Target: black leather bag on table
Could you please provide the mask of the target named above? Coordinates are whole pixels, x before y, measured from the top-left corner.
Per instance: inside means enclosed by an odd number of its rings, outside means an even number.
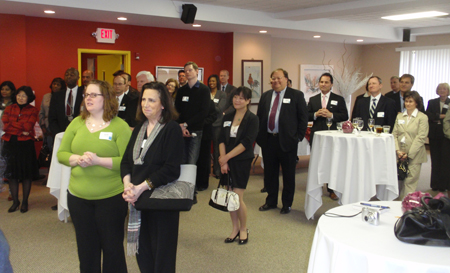
[[[397,164],[398,180],[405,180],[409,172],[408,165],[408,161],[407,159],[405,160],[398,160]]]
[[[197,166],[190,164],[180,165],[180,177],[175,181],[151,190],[144,191],[135,203],[135,208],[138,210],[152,210],[175,211],[189,211],[193,204],[193,199],[195,190],[196,172]]]
[[[401,241],[413,244],[435,246],[450,246],[450,199],[447,197],[442,197],[439,199],[432,199],[432,197],[425,196],[421,198],[422,207],[417,207],[405,212],[401,218],[396,223],[394,227],[395,236]],[[428,204],[424,201],[428,199]]]

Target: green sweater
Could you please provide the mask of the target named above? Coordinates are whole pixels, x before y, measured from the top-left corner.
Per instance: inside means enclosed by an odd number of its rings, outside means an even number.
[[[91,133],[85,125],[85,121],[77,116],[70,124],[65,131],[57,156],[60,163],[69,166],[69,157],[74,154],[78,155],[82,155],[87,151],[95,153],[100,157],[111,157],[113,164],[111,169],[96,165],[83,168],[79,166],[72,167],[69,188],[70,193],[77,197],[89,200],[95,200],[108,198],[114,196],[123,192],[123,184],[120,174],[120,166],[122,158],[132,133],[127,123],[120,118],[116,117],[112,119],[110,125],[97,132]],[[105,139],[112,134],[111,140]]]

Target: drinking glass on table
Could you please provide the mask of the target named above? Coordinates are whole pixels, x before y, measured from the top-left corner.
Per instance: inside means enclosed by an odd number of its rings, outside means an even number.
[[[330,118],[327,118],[326,124],[328,127],[328,132],[330,132],[330,128],[332,124],[332,120],[334,119]]]
[[[361,137],[361,130],[364,126],[364,122],[361,118],[360,120],[357,120],[357,124],[358,134],[359,132],[358,137]]]
[[[338,122],[337,124],[337,128],[340,133],[342,130],[342,126],[343,122]]]
[[[384,128],[380,125],[375,125],[376,135],[379,136],[380,136],[381,132],[382,134],[383,129]]]
[[[375,125],[375,119],[371,118],[368,119],[368,124],[369,130],[372,134],[373,132],[373,128]]]
[[[383,133],[388,134],[389,134],[390,130],[390,126],[388,125],[384,125],[383,128]]]
[[[359,120],[363,119],[360,117],[355,117],[357,118],[353,118],[353,120],[352,124],[355,129],[357,129],[358,121]]]

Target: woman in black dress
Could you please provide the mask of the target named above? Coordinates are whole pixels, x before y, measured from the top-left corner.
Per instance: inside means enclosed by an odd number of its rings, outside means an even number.
[[[450,140],[444,137],[443,126],[443,120],[450,104],[449,91],[449,84],[445,83],[440,83],[436,89],[436,94],[440,97],[438,98],[429,100],[426,112],[429,123],[429,132],[428,136],[429,140],[431,161],[431,178],[430,187],[435,191],[441,191],[450,190],[450,173],[448,165],[448,158],[450,151]]]
[[[247,215],[247,209],[243,198],[250,174],[251,164],[254,157],[253,150],[253,144],[256,138],[258,132],[259,120],[257,116],[247,109],[250,103],[252,92],[249,88],[241,86],[232,92],[233,104],[235,111],[228,114],[223,117],[222,131],[219,140],[219,149],[220,153],[219,162],[222,174],[229,173],[232,182],[231,186],[233,191],[239,195],[240,207],[238,210],[230,213],[233,228],[230,236],[225,239],[225,243],[233,243],[239,236],[239,244],[245,244],[248,242]]]

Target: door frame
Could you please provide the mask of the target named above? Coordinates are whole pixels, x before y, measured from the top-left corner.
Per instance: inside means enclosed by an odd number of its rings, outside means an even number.
[[[130,74],[131,70],[131,51],[112,50],[96,49],[90,49],[78,48],[78,70],[82,75],[82,58],[81,58],[83,53],[88,54],[96,54],[117,55],[122,55],[124,58],[124,72]],[[82,84],[82,79],[81,76],[78,82],[78,86]]]

